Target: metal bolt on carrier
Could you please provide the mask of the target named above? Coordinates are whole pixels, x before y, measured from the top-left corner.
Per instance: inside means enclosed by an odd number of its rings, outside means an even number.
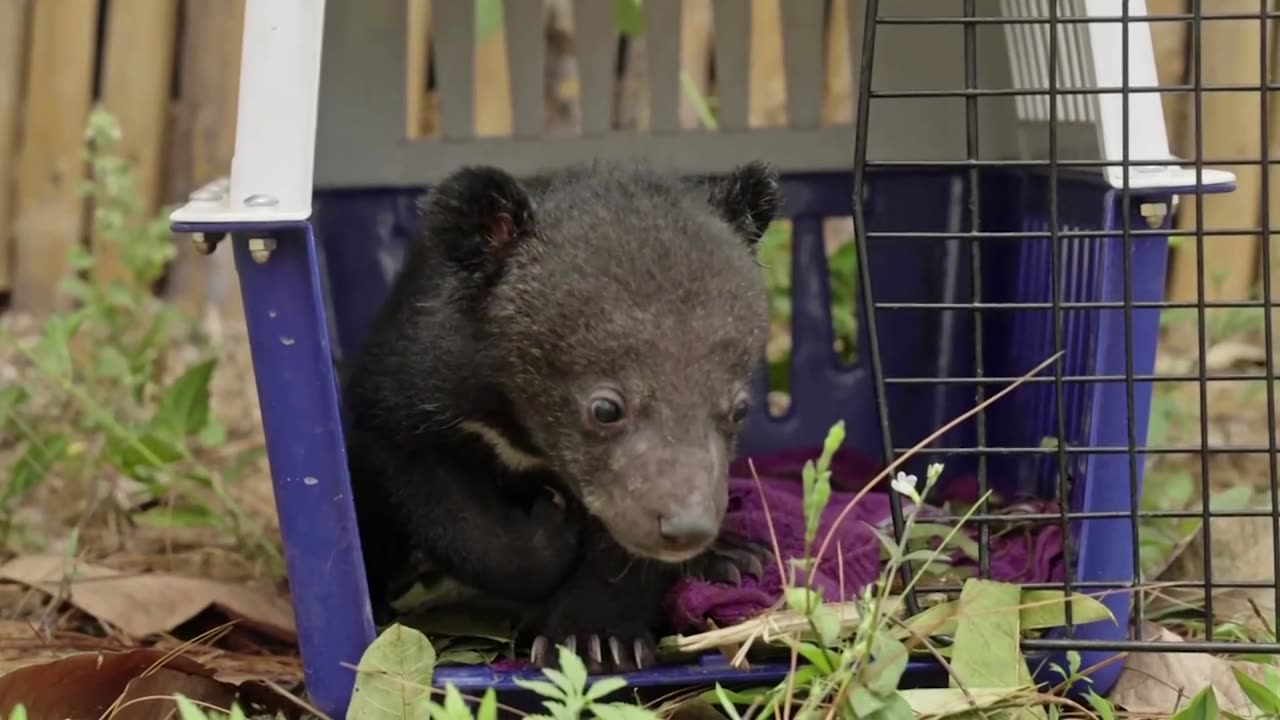
[[[249,251],[252,258],[257,264],[264,264],[269,260],[272,253],[276,247],[277,242],[274,237],[254,237],[249,239]]]

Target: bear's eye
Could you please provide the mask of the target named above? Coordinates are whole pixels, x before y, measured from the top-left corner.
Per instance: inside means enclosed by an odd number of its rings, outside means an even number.
[[[750,398],[746,392],[744,391],[738,393],[729,412],[728,419],[731,424],[736,426],[742,424],[745,420],[750,410]]]
[[[592,420],[598,424],[608,426],[619,422],[624,418],[623,400],[617,393],[610,390],[604,390],[596,393],[589,402],[589,412]]]

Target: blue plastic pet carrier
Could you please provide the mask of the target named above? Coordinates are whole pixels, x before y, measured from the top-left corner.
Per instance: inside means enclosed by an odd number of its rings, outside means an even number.
[[[643,4],[649,54],[650,130],[618,132],[612,125],[616,32],[611,1],[572,2],[578,45],[581,134],[543,138],[544,6],[532,0],[505,0],[505,27],[515,133],[512,137],[476,138],[473,129],[474,2],[434,3],[434,76],[441,103],[441,138],[406,139],[406,6],[403,0],[327,3],[322,0],[248,0],[235,154],[231,175],[196,191],[171,221],[207,252],[228,237],[238,270],[308,689],[320,710],[343,717],[354,681],[352,668],[374,636],[344,454],[333,360],[357,348],[416,227],[415,201],[430,185],[464,164],[495,164],[515,174],[596,158],[642,158],[671,171],[711,177],[749,159],[766,160],[783,173],[784,216],[792,222],[792,335],[790,408],[780,418],[760,409],[742,438],[744,456],[819,444],[835,420],[846,421],[850,447],[879,458],[899,453],[1062,349],[1061,360],[979,416],[941,437],[918,462],[945,461],[948,476],[971,471],[1002,493],[1060,500],[1056,522],[1067,532],[1064,582],[1076,593],[1111,589],[1104,601],[1120,622],[1077,626],[1029,644],[1033,665],[1069,647],[1082,647],[1085,668],[1111,656],[1127,635],[1135,552],[1131,527],[1141,476],[1151,386],[1156,344],[1158,309],[1133,307],[1162,300],[1168,229],[1176,193],[1230,189],[1229,173],[1183,170],[1169,153],[1158,93],[1122,93],[1119,88],[1157,85],[1143,0],[1067,0],[1056,12],[1048,0],[943,1],[871,0],[850,4],[848,29],[856,112],[854,124],[821,124],[825,0],[786,0],[780,7],[789,124],[780,128],[747,127],[750,14],[744,1],[714,0],[717,132],[679,127],[679,42],[680,0],[648,0]],[[854,216],[859,263],[860,297],[856,363],[846,368],[834,354],[824,219]],[[699,664],[638,672],[626,678],[635,688],[754,683],[781,676],[781,665],[736,670],[712,654]],[[435,683],[513,689],[513,674],[464,666],[437,669]],[[913,683],[937,682],[938,665],[917,661],[907,675]],[[1105,693],[1120,669],[1116,662],[1095,674],[1095,689]],[[966,7],[987,22],[964,23]]]

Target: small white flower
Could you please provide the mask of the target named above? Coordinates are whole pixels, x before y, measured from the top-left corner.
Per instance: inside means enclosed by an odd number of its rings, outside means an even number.
[[[913,499],[918,499],[916,487],[918,481],[917,477],[900,471],[897,475],[891,482],[891,487],[894,491]]]
[[[928,466],[926,476],[926,486],[931,486],[936,483],[943,470],[943,465],[940,463],[933,463]]]

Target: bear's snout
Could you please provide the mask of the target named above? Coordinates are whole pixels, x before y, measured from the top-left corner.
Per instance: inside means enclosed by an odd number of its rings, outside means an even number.
[[[702,549],[714,540],[719,530],[719,517],[709,508],[694,507],[680,508],[669,514],[659,517],[659,529],[661,537],[671,550],[680,553]]]

